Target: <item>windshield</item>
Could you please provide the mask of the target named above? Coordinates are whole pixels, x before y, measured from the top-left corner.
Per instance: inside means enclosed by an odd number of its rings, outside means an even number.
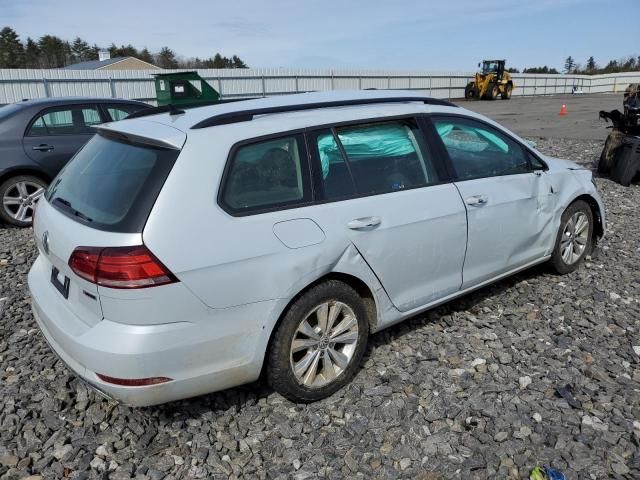
[[[93,137],[76,155],[52,182],[46,193],[46,200],[56,208],[71,217],[96,229],[118,232],[134,233],[141,232],[155,200],[179,153],[178,151],[125,142],[98,134]]]
[[[489,62],[485,61],[484,63],[483,61],[483,71],[482,69],[483,74],[492,73],[497,73],[499,65],[498,62]]]

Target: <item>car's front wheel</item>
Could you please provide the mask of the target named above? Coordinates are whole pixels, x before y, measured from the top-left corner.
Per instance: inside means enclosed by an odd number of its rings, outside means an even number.
[[[31,175],[19,175],[5,180],[0,186],[0,221],[13,225],[21,227],[28,227],[32,222],[34,209],[37,202],[43,195],[47,185],[42,179]]]
[[[591,251],[593,231],[593,215],[590,206],[582,200],[578,200],[573,203],[566,209],[561,218],[561,223],[551,261],[554,268],[559,274],[565,274],[574,271]]]
[[[312,402],[329,396],[351,381],[358,369],[367,344],[369,329],[369,324],[363,300],[353,288],[341,281],[329,280],[313,287],[303,294],[291,305],[274,333],[267,360],[267,376],[270,384],[276,391],[292,401],[301,402]]]

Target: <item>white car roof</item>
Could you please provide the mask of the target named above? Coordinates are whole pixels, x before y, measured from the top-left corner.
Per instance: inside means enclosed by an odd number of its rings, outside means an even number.
[[[455,113],[487,119],[482,116],[457,106],[449,105],[444,101],[417,94],[413,91],[393,90],[342,90],[337,91],[313,92],[270,97],[198,107],[184,108],[183,113],[173,114],[165,112],[99,125],[98,129],[119,132],[134,136],[139,139],[147,137],[171,148],[180,149],[188,136],[211,135],[211,129],[229,131],[235,137],[242,137],[244,132],[248,138],[316,126],[361,119],[392,117],[416,113]],[[197,129],[192,128],[199,123],[219,115],[277,107],[355,101],[362,100],[369,103],[376,99],[381,99],[381,103],[372,103],[304,109],[255,116],[251,121],[242,121]],[[391,102],[384,99],[410,98],[418,100]],[[435,104],[424,103],[431,99]]]

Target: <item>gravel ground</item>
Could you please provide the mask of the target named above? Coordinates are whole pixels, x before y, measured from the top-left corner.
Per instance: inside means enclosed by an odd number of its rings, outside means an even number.
[[[244,478],[494,478],[525,478],[538,462],[563,470],[568,478],[640,478],[640,214],[640,185],[624,188],[606,179],[596,180],[608,208],[609,232],[597,254],[575,273],[560,278],[539,267],[486,288],[373,336],[361,371],[351,385],[328,400],[309,405],[292,404],[260,383],[154,408],[133,409],[104,400],[82,386],[48,348],[30,313],[26,276],[35,252],[30,230],[0,228],[0,478],[107,478],[111,479]],[[536,139],[541,151],[586,163],[598,157],[602,142]],[[559,397],[555,388],[571,385],[576,402]]]

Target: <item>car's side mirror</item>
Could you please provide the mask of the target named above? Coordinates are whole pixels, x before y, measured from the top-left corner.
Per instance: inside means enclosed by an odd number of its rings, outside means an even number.
[[[526,144],[531,147],[534,148],[536,148],[537,144],[536,142],[529,140],[525,140]]]
[[[480,68],[481,67],[481,63],[479,62],[478,64],[478,68]]]

